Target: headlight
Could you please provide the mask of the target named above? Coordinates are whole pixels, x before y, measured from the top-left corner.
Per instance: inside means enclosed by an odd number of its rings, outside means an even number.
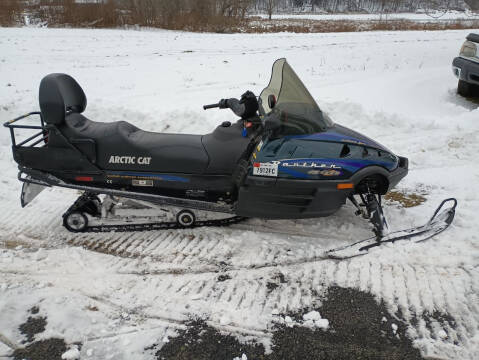
[[[474,42],[469,41],[465,41],[461,48],[460,52],[460,56],[467,57],[478,57],[477,46]]]

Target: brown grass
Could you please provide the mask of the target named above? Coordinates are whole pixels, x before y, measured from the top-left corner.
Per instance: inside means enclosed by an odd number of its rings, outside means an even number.
[[[242,31],[250,33],[268,33],[283,32],[306,33],[346,32],[377,31],[396,31],[419,30],[435,30],[458,29],[472,29],[479,28],[479,20],[430,21],[426,22],[409,20],[392,20],[388,21],[368,20],[290,20],[286,19],[276,20],[259,20],[255,19],[245,25]]]
[[[374,31],[467,29],[479,28],[479,20],[456,20],[450,21],[438,20],[424,21],[402,20],[323,20],[301,19],[278,19],[270,20],[257,17],[245,18],[246,2],[231,2],[230,6],[220,10],[213,6],[214,0],[150,0],[117,2],[112,0],[101,3],[78,3],[73,0],[41,0],[37,3],[20,0],[0,0],[0,26],[8,26],[23,25],[24,15],[28,14],[32,22],[41,23],[50,27],[59,27],[114,28],[126,26],[139,26],[199,32],[234,33],[270,33],[283,32],[306,33],[345,32]]]
[[[31,246],[32,245],[27,242],[18,240],[2,240],[4,241],[0,241],[0,247],[7,249],[14,249],[18,247],[18,246],[22,246],[22,248],[30,248]]]
[[[402,192],[394,190],[387,193],[384,197],[385,200],[393,202],[399,203],[402,207],[407,208],[418,206],[426,201],[425,197],[421,195],[413,193],[407,194],[409,193]]]

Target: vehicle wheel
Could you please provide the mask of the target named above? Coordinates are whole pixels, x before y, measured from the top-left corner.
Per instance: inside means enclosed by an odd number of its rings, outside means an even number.
[[[189,210],[183,210],[178,213],[176,218],[177,222],[177,224],[183,227],[190,227],[194,225],[195,221],[195,216],[193,212]]]
[[[63,219],[63,224],[69,231],[74,232],[81,232],[85,231],[88,225],[88,219],[85,214],[82,213],[77,211],[75,211],[66,215]]]
[[[458,81],[457,93],[462,96],[467,97],[479,96],[479,86],[474,85],[462,80]]]

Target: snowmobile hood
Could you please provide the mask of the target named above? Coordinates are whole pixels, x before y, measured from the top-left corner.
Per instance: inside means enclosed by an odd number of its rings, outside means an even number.
[[[343,126],[334,123],[327,114],[322,111],[303,83],[284,58],[274,61],[270,83],[260,94],[259,101],[260,114],[265,117],[265,127],[274,129],[274,137],[289,139],[296,138],[310,140],[327,141],[362,145],[385,151],[390,153],[390,151],[382,145],[364,135]]]
[[[325,131],[303,136],[297,137],[306,140],[330,141],[337,142],[354,144],[359,145],[363,145],[381,150],[392,153],[388,148],[366,136],[358,132],[338,124],[334,124]]]

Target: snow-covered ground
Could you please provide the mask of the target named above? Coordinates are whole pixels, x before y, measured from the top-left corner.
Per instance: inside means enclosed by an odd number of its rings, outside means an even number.
[[[233,119],[228,111],[203,111],[201,106],[226,97],[237,97],[248,88],[258,94],[268,81],[273,60],[285,56],[318,101],[335,121],[367,134],[410,160],[410,173],[398,186],[405,192],[423,194],[428,200],[417,207],[404,209],[390,202],[386,207],[392,229],[424,223],[443,197],[456,196],[459,202],[456,218],[449,230],[424,243],[399,243],[372,251],[366,256],[340,262],[319,259],[326,249],[369,236],[368,225],[356,216],[348,205],[330,218],[286,222],[253,220],[235,227],[135,233],[73,235],[61,227],[61,215],[77,195],[68,190],[45,190],[28,208],[20,209],[16,165],[11,157],[10,137],[6,128],[0,132],[0,215],[0,357],[8,355],[24,338],[17,327],[27,319],[29,309],[38,305],[40,315],[48,317],[46,330],[35,338],[61,337],[69,343],[82,342],[82,359],[153,359],[153,353],[143,349],[162,339],[167,342],[192,314],[206,318],[211,325],[242,338],[251,336],[267,344],[276,314],[307,308],[332,284],[369,291],[410,322],[408,333],[424,356],[452,359],[479,359],[479,250],[478,246],[479,180],[479,105],[456,95],[456,80],[451,73],[451,62],[469,31],[302,34],[227,35],[161,31],[33,29],[0,29],[0,123],[37,108],[38,85],[43,76],[52,72],[67,72],[77,79],[86,92],[89,104],[85,116],[97,121],[127,120],[147,130],[175,132],[206,133],[222,121]],[[436,311],[453,317],[456,327],[435,321],[427,325],[420,315]],[[270,292],[266,285],[283,274],[286,281]],[[218,282],[219,274],[232,278]]]
[[[289,14],[273,14],[271,19],[297,19],[320,20],[348,20],[357,21],[380,20],[405,20],[420,21],[453,20],[458,20],[475,19],[479,18],[479,13],[468,11],[463,12],[453,11],[433,11],[435,12],[419,13],[410,13],[372,14],[360,14],[350,13],[340,14],[342,13],[334,14],[315,14],[307,13],[303,14],[299,13]],[[267,19],[269,15],[265,14],[252,15]]]

